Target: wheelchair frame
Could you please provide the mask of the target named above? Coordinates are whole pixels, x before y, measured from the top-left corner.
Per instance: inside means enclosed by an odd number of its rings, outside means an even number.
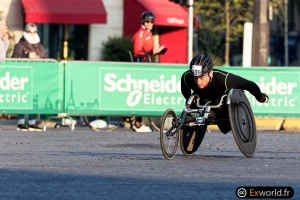
[[[222,95],[218,104],[216,105],[208,105],[212,102],[210,101],[200,106],[200,99],[198,95],[192,94],[186,104],[186,108],[184,109],[179,116],[180,117],[176,116],[175,111],[171,109],[166,110],[162,119],[160,130],[160,143],[163,154],[165,158],[169,160],[175,157],[177,151],[179,140],[181,145],[183,144],[181,134],[179,134],[184,126],[187,127],[191,127],[215,124],[218,125],[218,123],[214,123],[208,119],[211,109],[218,108],[224,106],[223,101],[226,96],[226,105],[230,106],[232,102],[231,100],[233,96],[234,90],[241,91],[237,89],[232,89],[226,94]],[[256,130],[251,132],[251,134],[255,135],[255,140],[253,145],[254,147],[254,152],[248,153],[243,149],[244,147],[242,143],[250,142],[245,140],[245,134],[240,131],[236,131],[232,130],[235,140],[238,146],[241,151],[245,156],[250,157],[254,155],[255,150],[256,146]],[[196,122],[196,115],[197,116],[205,118],[205,124],[200,124]],[[172,117],[172,125],[166,129],[165,124],[168,117]],[[247,112],[246,114],[246,118],[253,117],[252,110],[249,106],[245,109],[251,110],[251,113]],[[196,101],[197,109],[190,109],[190,106],[193,102],[196,97]],[[192,155],[194,152],[190,154],[185,152],[181,146],[183,154],[187,156]],[[187,120],[187,114],[195,114],[195,117],[191,117]],[[235,107],[239,109],[240,104],[237,102]],[[231,127],[234,126],[231,121],[230,122]],[[248,120],[254,123],[256,122],[252,120]],[[228,113],[229,117],[233,115]],[[174,145],[171,144],[173,139]],[[200,142],[201,143],[204,136],[203,136]],[[253,135],[248,138],[253,138]],[[205,127],[206,132],[207,127]],[[195,150],[197,150],[200,145]],[[240,121],[244,121],[244,119]],[[235,133],[240,132],[242,133]],[[230,110],[227,111],[230,112]],[[237,116],[234,117],[237,118]],[[249,125],[252,126],[252,124]],[[193,138],[190,139],[193,140]]]

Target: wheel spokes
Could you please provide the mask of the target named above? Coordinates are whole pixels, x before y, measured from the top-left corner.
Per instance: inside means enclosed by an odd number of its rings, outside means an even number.
[[[170,109],[168,109],[164,114],[161,125],[160,130],[160,136],[161,148],[164,156],[168,159],[172,159],[175,155],[176,154],[179,140],[178,133],[174,131],[176,131],[178,125],[177,118],[177,117],[174,111]]]

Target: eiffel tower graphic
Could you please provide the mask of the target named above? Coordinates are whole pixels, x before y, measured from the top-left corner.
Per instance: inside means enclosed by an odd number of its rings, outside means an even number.
[[[68,110],[70,106],[75,108],[76,110],[76,107],[73,95],[73,83],[71,79],[70,97],[66,110],[68,111]]]

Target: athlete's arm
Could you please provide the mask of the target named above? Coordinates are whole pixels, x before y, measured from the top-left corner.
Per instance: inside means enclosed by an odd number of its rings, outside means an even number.
[[[237,75],[236,75],[229,73],[227,78],[226,80],[227,88],[235,88],[249,91],[259,102],[263,102],[265,97],[256,83],[252,81],[246,79]]]

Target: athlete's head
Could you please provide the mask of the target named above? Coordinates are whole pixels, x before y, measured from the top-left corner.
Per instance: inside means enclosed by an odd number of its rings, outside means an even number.
[[[210,56],[207,52],[205,52],[201,54],[198,54],[191,60],[190,65],[190,72],[199,88],[203,88],[208,85],[211,81],[212,74],[213,62]]]
[[[154,12],[153,14],[151,11],[146,11],[142,13],[141,18],[142,26],[143,24],[146,28],[146,29],[150,30],[152,29],[155,18]]]

